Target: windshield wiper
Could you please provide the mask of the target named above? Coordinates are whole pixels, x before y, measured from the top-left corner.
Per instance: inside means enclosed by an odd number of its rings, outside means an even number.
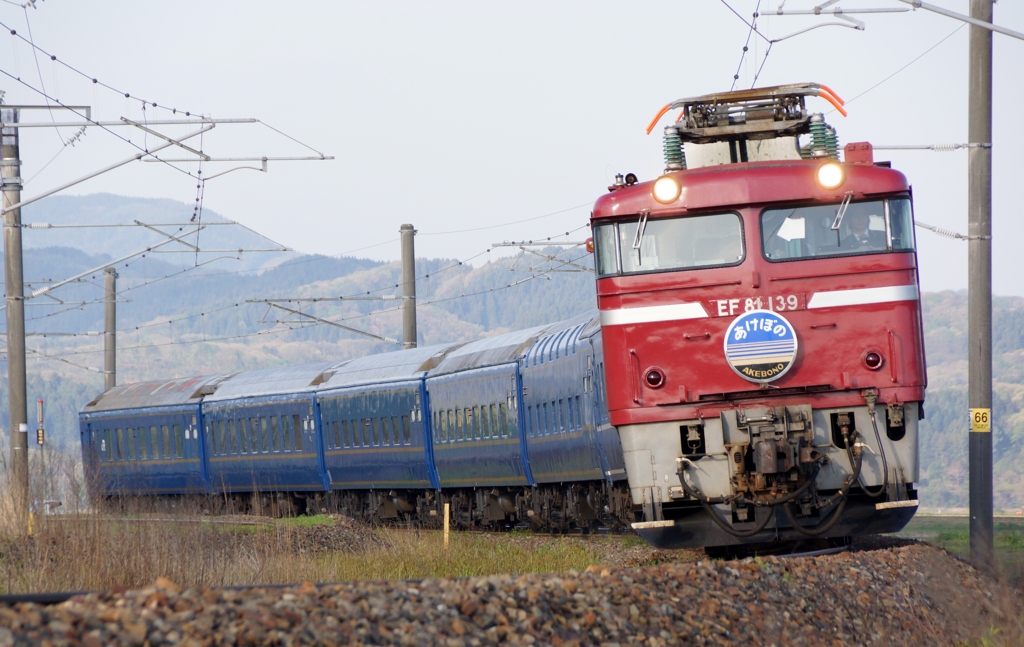
[[[840,227],[848,207],[853,196],[853,191],[847,191],[838,211],[835,219],[831,226],[831,230],[838,231]]]
[[[640,217],[632,246],[633,249],[638,250],[640,249],[646,227],[649,210],[644,210],[640,212]]]

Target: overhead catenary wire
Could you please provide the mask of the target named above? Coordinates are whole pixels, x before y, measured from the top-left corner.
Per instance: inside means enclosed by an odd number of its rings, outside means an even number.
[[[758,0],[753,16],[755,20],[750,24],[746,40],[742,48],[741,57],[734,75],[730,91],[734,90],[740,75],[746,55],[749,49],[750,39],[754,32],[760,6],[761,0]],[[723,0],[728,8],[728,3]]]
[[[25,15],[26,26],[28,30],[29,36],[28,43],[33,46],[33,57],[41,88],[45,91],[45,84],[38,58],[38,51],[34,46],[34,39],[32,35],[30,22],[26,5],[22,5]],[[54,130],[62,143],[62,151],[65,146],[63,137],[60,133],[59,129],[55,125]],[[52,110],[48,110],[51,122],[56,123]],[[49,109],[49,104],[46,105]]]
[[[155,108],[161,109],[176,114],[180,112],[188,116],[203,114],[192,111],[179,109],[156,104],[157,102],[142,98],[114,87],[82,71],[39,46],[32,41],[17,33],[17,31],[0,20],[0,26],[7,30],[13,39],[21,40],[30,46],[33,50],[43,54],[56,64],[60,65],[96,85],[104,88],[126,98],[130,98]]]
[[[98,121],[92,119],[72,106],[63,103],[39,89],[24,81],[20,78],[0,68],[0,74],[6,76],[36,93],[78,116],[90,124],[95,126],[110,134],[133,147],[142,153],[149,155],[150,151],[127,138],[115,132]],[[179,172],[194,178],[196,176],[190,172],[172,163],[161,160],[159,161]],[[159,160],[159,156],[153,154],[154,158]]]

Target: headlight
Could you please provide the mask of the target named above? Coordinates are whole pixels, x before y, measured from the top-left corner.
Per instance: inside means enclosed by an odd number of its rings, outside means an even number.
[[[846,177],[842,166],[835,162],[828,162],[819,167],[817,171],[817,181],[822,188],[829,189],[834,189],[840,186]]]
[[[674,178],[670,176],[662,176],[655,181],[652,192],[654,198],[659,202],[665,204],[673,202],[679,197],[681,190],[679,182]]]

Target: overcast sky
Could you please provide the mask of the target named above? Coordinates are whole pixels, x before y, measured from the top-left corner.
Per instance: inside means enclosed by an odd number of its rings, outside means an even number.
[[[551,236],[585,226],[591,205],[619,171],[653,179],[662,169],[660,136],[643,134],[651,117],[669,100],[729,89],[738,70],[737,88],[764,85],[812,81],[827,84],[849,102],[845,119],[820,100],[811,101],[838,130],[841,144],[863,140],[883,144],[946,144],[967,142],[968,28],[955,20],[925,11],[863,15],[866,31],[828,25],[773,44],[766,60],[767,41],[753,34],[741,64],[749,28],[720,0],[661,2],[301,2],[155,0],[139,1],[39,0],[35,10],[2,0],[0,21],[86,75],[80,76],[5,32],[0,33],[0,69],[29,85],[2,76],[7,103],[42,104],[41,87],[65,104],[90,105],[95,119],[164,120],[173,116],[138,99],[216,117],[255,117],[335,161],[270,163],[270,173],[238,170],[207,182],[203,205],[300,251],[398,259],[397,228],[406,221],[418,227],[417,255],[467,258],[497,241]],[[1024,43],[996,33],[994,56],[994,293],[1024,295],[1024,263],[1019,246],[1024,230],[1016,189],[1022,182]],[[73,147],[62,146],[74,128],[23,130],[25,198],[135,154],[135,147],[95,127]],[[967,153],[878,152],[875,159],[890,159],[913,183],[917,220],[960,232],[967,232]],[[180,200],[185,220],[196,197],[196,179],[161,164],[136,162],[65,191],[80,194],[103,192]],[[203,138],[202,148],[213,156],[303,156],[317,153],[261,125],[221,125]],[[966,244],[918,230],[923,290],[966,288]],[[833,17],[760,16],[757,27],[770,40],[813,26],[841,22]],[[1024,32],[1024,1],[997,3],[995,23]],[[907,8],[896,0],[849,0],[843,8]],[[112,131],[152,148],[158,140],[121,127]],[[758,0],[728,0],[749,21]],[[931,0],[953,11],[968,13],[968,0]],[[205,164],[202,174],[210,176],[241,164]],[[819,2],[788,0],[784,9],[809,9]],[[46,111],[24,114],[23,121],[49,121]],[[760,12],[773,12],[782,0],[764,0]],[[91,83],[94,77],[120,92]],[[178,165],[195,174],[196,164]]]

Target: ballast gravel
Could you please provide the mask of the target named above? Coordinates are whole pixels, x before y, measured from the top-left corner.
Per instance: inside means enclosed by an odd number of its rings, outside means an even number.
[[[24,603],[11,607],[0,605],[0,647],[15,645],[193,645],[441,645],[452,647],[505,643],[523,645],[760,645],[767,646],[1024,644],[1019,593],[981,575],[945,552],[921,543],[897,547],[816,557],[681,562],[638,568],[592,567],[583,572],[387,582],[367,582],[240,590],[180,587],[163,579],[144,589],[85,595],[51,607]]]

